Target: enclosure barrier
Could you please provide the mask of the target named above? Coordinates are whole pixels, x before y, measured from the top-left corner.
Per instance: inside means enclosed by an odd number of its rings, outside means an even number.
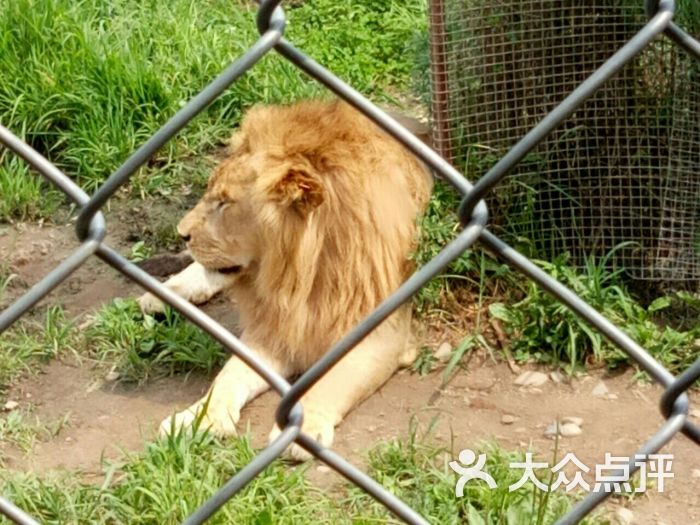
[[[694,59],[668,39],[658,39],[634,58],[521,161],[486,198],[490,214],[489,228],[507,240],[526,238],[532,256],[547,260],[567,253],[567,264],[584,269],[588,257],[604,258],[635,281],[651,281],[664,287],[697,286],[700,282],[700,126],[700,69]],[[430,0],[430,58],[432,74],[433,147],[467,176],[480,175],[606,59],[628,41],[648,19],[640,0],[592,0],[585,2],[562,2],[558,0]],[[675,21],[693,35],[700,35],[700,4],[695,0],[678,0]]]
[[[663,33],[700,61],[700,43],[673,23],[675,5],[672,0],[648,1],[647,8],[650,18],[645,26],[539,123],[478,181],[472,185],[446,161],[354,90],[284,39],[285,17],[278,0],[264,0],[258,8],[257,22],[261,37],[250,49],[178,112],[154,135],[123,163],[91,197],[48,161],[7,129],[0,125],[0,142],[13,151],[64,192],[80,209],[77,225],[77,235],[82,244],[75,251],[0,315],[0,333],[6,329],[93,255],[98,257],[176,309],[259,373],[282,397],[275,417],[282,433],[184,522],[191,525],[204,522],[294,442],[372,496],[402,520],[412,524],[426,524],[426,520],[375,481],[330,449],[325,448],[301,431],[303,413],[299,400],[323,375],[370,332],[448,264],[479,240],[502,259],[532,279],[597,329],[667,389],[661,400],[661,410],[667,421],[636,452],[645,456],[656,452],[681,431],[700,446],[700,428],[687,421],[689,403],[686,391],[700,376],[700,358],[680,376],[675,377],[623,332],[573,293],[486,229],[488,214],[483,198],[521,159],[635,55]],[[273,49],[369,117],[409,149],[438,175],[451,183],[464,196],[459,211],[463,228],[437,256],[414,274],[373,312],[355,327],[292,385],[268,367],[243,343],[215,321],[120,255],[104,242],[106,224],[99,209],[155,152],[232,83]],[[610,494],[601,491],[588,493],[558,524],[575,524]],[[0,498],[0,512],[17,524],[37,524],[34,519],[5,499]],[[632,458],[629,465],[630,474],[639,468]]]

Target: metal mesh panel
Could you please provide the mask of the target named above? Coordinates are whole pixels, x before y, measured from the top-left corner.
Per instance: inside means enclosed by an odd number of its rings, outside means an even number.
[[[524,237],[533,243],[534,252],[548,258],[569,251],[573,262],[581,264],[585,255],[603,256],[623,241],[633,242],[616,253],[616,263],[625,267],[634,278],[676,282],[700,280],[700,123],[700,69],[691,57],[668,41],[656,41],[634,59],[523,160],[488,201],[496,223],[509,238]],[[443,0],[432,3],[435,142],[440,153],[475,177],[484,172],[527,131],[634,34],[646,18],[641,2],[607,0],[592,2],[545,0]],[[700,21],[686,16],[697,27]]]
[[[567,120],[571,113],[608,82],[626,63],[665,33],[700,62],[700,44],[672,22],[676,5],[670,0],[661,0],[648,21],[589,77],[585,78],[565,99],[542,118],[482,177],[473,185],[441,157],[355,91],[283,38],[285,19],[279,0],[262,1],[258,14],[259,40],[177,113],[123,163],[91,197],[52,164],[6,128],[0,125],[0,143],[22,158],[43,176],[64,192],[80,209],[76,229],[81,245],[24,295],[0,314],[0,332],[5,330],[93,255],[99,258],[176,309],[251,367],[281,396],[276,419],[282,433],[215,493],[184,522],[189,525],[202,524],[294,442],[362,489],[407,523],[426,524],[426,520],[375,481],[331,450],[323,447],[301,429],[303,414],[299,400],[309,389],[376,327],[444,268],[478,240],[512,267],[531,279],[615,344],[665,388],[661,401],[661,410],[665,420],[658,431],[641,444],[635,454],[649,457],[681,432],[700,445],[700,429],[687,420],[689,402],[686,390],[700,378],[700,359],[679,376],[675,377],[621,330],[568,289],[485,228],[488,212],[483,198],[543,140]],[[463,197],[459,212],[463,227],[441,252],[413,275],[291,385],[267,366],[248,347],[219,324],[114,251],[105,241],[106,225],[100,210],[111,196],[162,146],[229,86],[273,49],[369,117],[409,149],[438,175],[452,184]],[[575,524],[612,493],[594,490],[557,523]],[[0,513],[16,523],[36,525],[36,520],[0,496]],[[640,469],[634,453],[626,469],[613,472],[614,476],[630,475]]]

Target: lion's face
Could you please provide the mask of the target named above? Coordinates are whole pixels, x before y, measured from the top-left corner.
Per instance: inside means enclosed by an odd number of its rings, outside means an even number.
[[[269,151],[265,144],[257,144],[242,132],[234,136],[231,148],[232,153],[219,164],[211,177],[205,194],[195,207],[187,213],[177,226],[178,233],[185,239],[194,259],[208,269],[231,275],[238,275],[256,267],[264,250],[269,248],[266,233],[284,223],[296,222],[303,228],[304,220],[323,201],[321,184],[313,174],[313,168],[301,159],[292,160]]]

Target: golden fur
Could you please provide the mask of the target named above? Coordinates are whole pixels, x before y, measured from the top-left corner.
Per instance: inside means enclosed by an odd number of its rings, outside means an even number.
[[[177,230],[187,240],[196,266],[165,283],[190,300],[204,301],[220,289],[226,289],[238,306],[243,340],[280,372],[288,376],[303,372],[403,282],[412,269],[410,254],[417,238],[416,218],[423,210],[430,193],[430,177],[420,162],[365,117],[345,103],[308,101],[289,106],[256,106],[249,111],[232,140],[229,154],[216,169],[202,199],[181,221]],[[409,347],[410,311],[405,307],[391,317],[335,367],[336,386],[325,378],[302,400],[307,413],[304,428],[330,444],[332,429],[352,406],[377,389],[414,351]],[[241,405],[265,387],[252,379],[240,380],[247,367],[240,363],[228,364],[214,382],[210,405],[217,404],[217,388],[231,396],[231,382],[250,384],[248,391],[239,393],[241,399],[229,406],[224,415],[236,421]],[[218,421],[210,406],[207,418],[215,431],[230,434],[232,425]],[[202,408],[202,400],[186,411],[189,415]],[[176,424],[188,424],[192,417],[180,417]],[[140,299],[145,309],[154,309],[144,298]],[[340,392],[338,382],[350,393]]]

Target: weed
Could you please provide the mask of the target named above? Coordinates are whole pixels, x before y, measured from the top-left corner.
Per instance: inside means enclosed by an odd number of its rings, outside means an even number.
[[[143,241],[138,241],[133,245],[131,249],[131,253],[129,259],[133,262],[140,262],[146,260],[154,254],[154,249],[148,245]]]
[[[411,370],[418,373],[421,376],[429,374],[437,365],[437,359],[432,350],[428,347],[422,347],[418,356],[411,366]]]
[[[0,451],[4,445],[10,445],[15,447],[26,453],[31,452],[37,442],[55,437],[64,427],[68,425],[70,414],[67,414],[62,417],[55,419],[47,423],[40,420],[38,416],[32,414],[33,406],[21,410],[15,409],[0,417]],[[0,457],[0,467],[3,461]]]
[[[480,294],[488,293],[485,287],[493,288],[509,274],[508,266],[499,263],[480,250],[466,250],[466,251],[448,266],[444,274],[438,276],[424,286],[414,297],[414,307],[420,313],[426,313],[435,305],[441,294],[449,291],[451,286],[466,285],[479,290]],[[453,189],[444,183],[437,180],[426,211],[419,220],[420,236],[418,248],[412,258],[418,266],[422,266],[433,258],[454,238],[461,227],[455,211],[459,208],[459,197]]]
[[[480,481],[468,482],[464,488],[464,497],[455,497],[455,487],[458,477],[449,467],[448,463],[457,457],[458,453],[432,444],[424,437],[418,439],[414,429],[407,439],[390,441],[375,448],[369,453],[369,473],[381,483],[431,522],[439,525],[464,523],[484,525],[510,525],[552,523],[570,509],[572,501],[565,493],[556,491],[543,496],[540,491],[533,491],[532,484],[528,483],[516,490],[510,492],[509,487],[520,480],[523,471],[510,468],[511,462],[524,462],[524,453],[506,451],[494,444],[483,444],[474,452],[487,454],[487,461],[483,469],[493,477],[498,487],[492,489]],[[393,523],[385,508],[376,503],[360,489],[352,488],[345,504],[354,512],[367,512],[378,521]],[[602,523],[597,517],[590,517],[581,522],[585,524]],[[546,470],[534,470],[540,480],[545,480]]]
[[[43,323],[33,320],[20,320],[9,330],[5,332],[0,340],[0,393],[9,386],[10,382],[23,372],[31,369],[33,362],[44,361],[70,351],[76,356],[79,345],[79,338],[72,322],[66,319],[64,311],[58,306],[52,306],[45,311]]]
[[[181,434],[151,443],[142,454],[127,454],[121,464],[106,465],[104,482],[99,486],[81,484],[73,473],[57,473],[41,479],[32,475],[4,474],[3,493],[44,523],[180,523],[234,474],[251,461],[255,454],[247,438],[222,442],[203,432]],[[262,472],[234,498],[212,519],[210,523],[278,523],[282,524],[347,523],[329,497],[305,481],[302,469],[293,470],[277,462]]]
[[[659,297],[645,309],[629,294],[620,276],[622,270],[608,270],[610,262],[615,250],[599,260],[590,257],[586,259],[584,271],[580,272],[567,264],[567,256],[562,256],[551,262],[538,261],[539,265],[553,277],[572,289],[576,294],[617,325],[672,371],[679,371],[690,365],[697,356],[698,351],[693,346],[700,333],[700,325],[683,332],[667,327],[661,327],[654,322],[654,315],[672,304],[669,297]],[[590,361],[605,362],[612,368],[628,361],[628,356],[608,342],[601,334],[573,313],[562,303],[545,292],[534,283],[527,281],[524,299],[510,306],[496,302],[489,307],[491,315],[503,321],[511,337],[511,342],[516,358],[556,364],[563,363],[571,370]]]
[[[55,212],[62,201],[62,196],[57,190],[50,188],[44,179],[31,171],[26,164],[6,149],[1,149],[0,154],[0,196],[0,219],[23,221],[29,219],[47,218]]]
[[[81,483],[78,476],[71,472],[55,473],[43,477],[6,471],[0,473],[0,491],[43,523],[179,523],[256,455],[247,436],[224,442],[196,429],[192,432],[180,432],[147,445],[145,453],[127,454],[119,464],[105,464],[105,481],[99,486]],[[522,461],[522,454],[506,452],[492,444],[482,448],[488,456],[486,469],[496,481],[499,488],[492,490],[477,482],[467,484],[462,499],[455,496],[456,475],[446,465],[454,457],[444,449],[422,442],[413,432],[408,439],[392,441],[378,446],[369,453],[370,473],[391,491],[403,499],[434,524],[463,523],[517,525],[524,523],[549,523],[570,509],[571,501],[564,492],[553,492],[547,499],[537,496],[528,485],[510,493],[508,487],[519,479],[520,471],[508,468],[511,461]],[[338,498],[306,481],[304,474],[307,465],[295,468],[275,461],[232,499],[211,519],[212,523],[304,524],[399,523],[389,512],[357,487],[339,488]],[[594,518],[587,518],[583,524],[602,523]]]
[[[33,448],[38,436],[38,417],[35,423],[27,422],[27,414],[18,410],[14,410],[0,417],[0,447],[5,444],[9,444],[14,446],[25,452],[29,452]]]
[[[166,310],[163,320],[158,322],[153,316],[143,314],[135,300],[118,299],[103,308],[95,314],[85,335],[85,346],[90,354],[100,361],[109,363],[118,370],[122,379],[128,381],[143,381],[150,377],[190,370],[199,368],[210,371],[223,360],[224,353],[220,347],[211,337],[170,309]]]
[[[13,280],[18,276],[13,273],[8,265],[4,263],[0,263],[0,308],[2,308],[4,303],[3,302],[4,296],[7,289],[10,285]]]

